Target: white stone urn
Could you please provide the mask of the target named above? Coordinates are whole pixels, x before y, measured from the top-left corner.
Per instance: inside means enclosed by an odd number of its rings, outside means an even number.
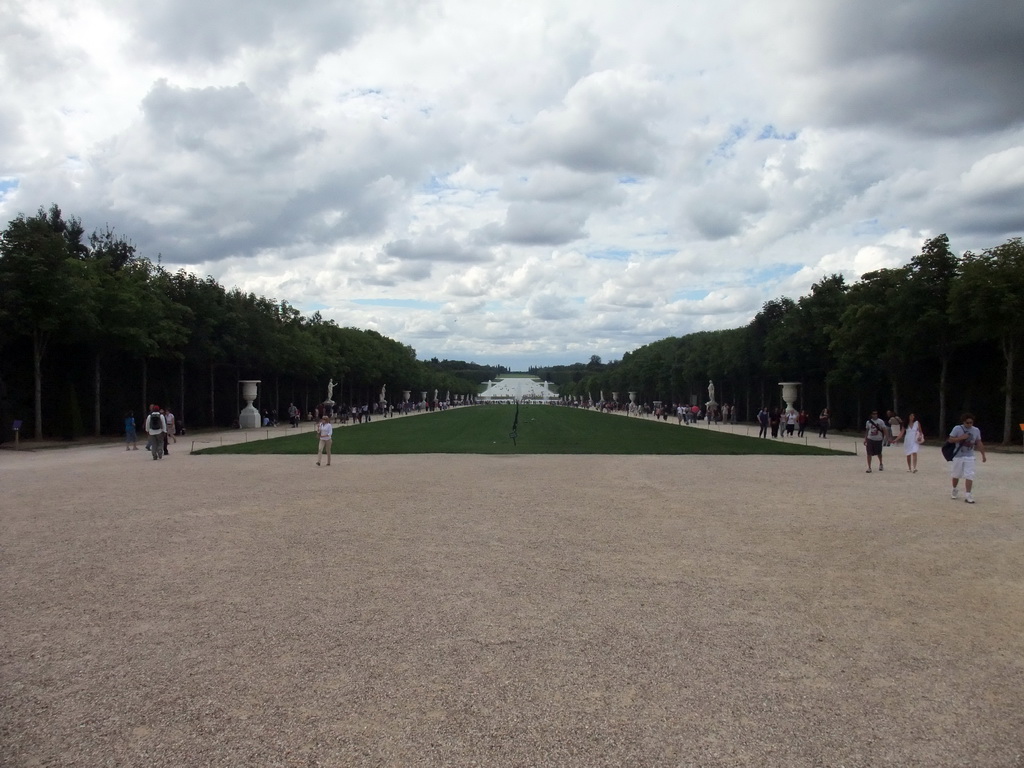
[[[258,386],[262,380],[239,380],[242,387],[242,398],[246,402],[246,406],[241,410],[239,418],[239,427],[243,429],[251,429],[261,427],[261,419],[259,411],[253,405],[253,401],[257,398]]]
[[[411,391],[409,390],[404,390],[403,393],[403,402],[408,403],[410,399],[411,395]]]
[[[618,401],[619,393],[617,392],[612,392],[612,393],[611,397],[613,402],[617,403]]]
[[[636,403],[636,398],[637,392],[635,391],[630,391],[628,394],[629,401],[632,405]]]
[[[792,410],[795,410],[792,404],[797,400],[798,392],[799,382],[779,382],[779,385],[782,389],[782,398],[786,405],[785,410],[788,412]]]

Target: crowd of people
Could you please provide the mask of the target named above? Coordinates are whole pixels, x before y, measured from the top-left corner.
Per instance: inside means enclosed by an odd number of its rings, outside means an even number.
[[[916,473],[918,469],[918,457],[921,445],[925,443],[925,435],[921,424],[914,413],[909,414],[906,423],[890,409],[883,420],[877,411],[872,411],[865,424],[864,442],[868,473],[873,472],[873,459],[877,458],[878,471],[884,471],[883,453],[884,447],[903,444],[908,473]],[[973,486],[976,474],[976,452],[981,455],[982,463],[987,462],[987,455],[980,431],[971,413],[964,413],[944,441],[949,452],[942,452],[950,465],[951,489],[950,497],[954,500],[959,500],[959,481],[964,480],[964,502],[974,504]]]
[[[169,444],[177,442],[176,437],[186,434],[183,422],[177,420],[172,412],[168,409],[152,404],[142,425],[147,437],[145,449],[151,453],[153,460],[158,460],[169,454]],[[135,418],[134,411],[129,410],[125,413],[124,422],[126,451],[138,450],[138,425]]]
[[[909,413],[906,422],[891,409],[883,419],[874,409],[865,423],[863,441],[868,473],[884,471],[883,450],[902,443],[908,473],[917,473],[920,448],[926,439],[922,425],[914,413]],[[951,499],[959,499],[959,481],[964,480],[964,502],[974,504],[975,453],[980,454],[983,463],[987,461],[985,446],[972,414],[966,412],[947,437],[950,449]],[[321,456],[326,455],[326,464],[330,466],[334,424],[371,422],[372,416],[393,417],[397,409],[391,404],[382,401],[370,404],[342,406],[329,402],[322,403],[305,415],[306,420],[314,423],[318,441],[317,466],[321,466]],[[667,421],[672,413],[679,424],[695,424],[705,419],[709,423],[736,423],[737,409],[733,405],[708,403],[706,408],[683,403],[667,405],[657,402],[653,405],[603,401],[585,405],[606,412],[626,411],[628,415],[645,416]],[[155,461],[169,454],[169,445],[185,432],[184,424],[168,409],[152,404],[141,427],[147,435],[146,449]],[[762,406],[755,418],[759,428],[759,438],[803,437],[811,418],[806,410],[771,408]],[[126,451],[138,450],[138,426],[133,411],[127,411],[124,420]],[[450,404],[439,402],[402,403],[397,412],[445,409]],[[826,439],[831,425],[831,414],[827,407],[818,416],[818,438]],[[287,413],[292,427],[297,428],[303,419],[302,411],[290,402]],[[277,410],[263,410],[263,426],[277,426]]]
[[[892,410],[888,410],[883,418],[874,410],[865,422],[863,440],[867,464],[866,473],[873,473],[876,462],[878,471],[884,471],[883,448],[902,444],[907,473],[917,473],[920,448],[926,440],[922,425],[914,413],[908,414],[906,421]],[[964,501],[974,505],[975,451],[986,463],[987,457],[980,431],[975,425],[973,415],[966,413],[946,438],[950,446],[951,499],[959,499],[959,481],[964,480]],[[673,411],[679,424],[695,424],[706,419],[710,423],[736,423],[736,406],[708,404],[705,409],[698,405],[680,404],[671,406],[630,404],[622,405],[615,402],[598,402],[595,407],[608,412],[627,410],[628,415],[649,416],[666,420]],[[771,408],[762,406],[754,418],[760,429],[757,437],[782,439],[795,437],[802,438],[813,419],[806,410]],[[831,411],[827,407],[822,409],[817,418],[817,434],[820,439],[827,439],[832,423]]]

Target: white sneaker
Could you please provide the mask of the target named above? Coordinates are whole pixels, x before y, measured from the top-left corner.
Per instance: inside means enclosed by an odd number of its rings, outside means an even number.
[[[965,495],[965,502],[970,504],[974,504],[975,500],[973,498],[972,494],[969,493]]]
[[[954,500],[958,499],[959,493],[959,492],[957,488],[953,488],[951,492],[950,498]]]

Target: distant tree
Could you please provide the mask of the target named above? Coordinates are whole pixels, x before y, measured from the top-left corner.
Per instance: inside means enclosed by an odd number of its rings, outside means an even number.
[[[999,344],[1004,359],[1005,371],[1003,388],[1004,398],[1003,444],[1011,441],[1014,371],[1018,354],[1024,338],[1024,242],[1018,236],[1001,245],[978,254],[964,253],[960,278],[954,283],[951,291],[949,312],[954,322],[965,334],[974,339],[991,339]]]
[[[83,231],[80,220],[72,218],[65,220],[59,207],[54,203],[48,212],[41,208],[35,216],[27,217],[21,214],[9,224],[0,237],[0,323],[13,333],[26,335],[31,338],[34,385],[34,434],[37,439],[42,437],[42,362],[53,335],[91,324],[98,297],[81,258],[88,250],[82,241]]]
[[[940,367],[938,386],[939,408],[938,431],[944,432],[947,425],[947,396],[949,367],[958,343],[956,328],[948,311],[951,291],[959,275],[959,259],[950,250],[948,237],[944,233],[925,242],[919,255],[913,257],[909,266],[908,283],[898,302],[898,325],[912,337],[906,341],[921,358],[937,358]]]
[[[879,384],[887,380],[891,387],[891,407],[898,412],[899,406],[899,382],[907,372],[910,350],[901,335],[892,331],[893,321],[898,315],[899,301],[909,282],[909,271],[905,268],[879,270],[863,275],[861,281],[852,286],[848,294],[848,303],[832,338],[830,348],[837,358],[837,374],[856,384]]]
[[[100,297],[94,317],[95,323],[88,329],[87,342],[93,351],[93,433],[99,436],[102,426],[102,361],[104,357],[140,347],[144,342],[145,317],[147,309],[144,304],[150,278],[149,264],[137,260],[134,246],[126,238],[116,235],[109,227],[101,232],[94,232],[90,237],[90,246],[85,261]]]
[[[835,356],[830,345],[847,304],[848,287],[842,274],[833,274],[812,285],[810,294],[798,300],[801,325],[801,340],[805,375],[819,379],[824,387],[825,402],[826,408],[832,409],[829,374],[836,366]]]

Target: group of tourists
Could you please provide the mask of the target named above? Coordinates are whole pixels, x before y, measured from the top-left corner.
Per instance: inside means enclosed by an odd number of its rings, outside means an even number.
[[[918,469],[918,456],[925,439],[923,428],[914,413],[910,413],[905,424],[901,418],[891,410],[887,412],[887,419],[881,419],[877,410],[872,412],[865,424],[864,444],[866,451],[867,473],[873,472],[873,459],[877,457],[878,471],[884,471],[883,447],[903,443],[908,473],[916,473]],[[959,500],[959,480],[964,479],[965,503],[974,504],[973,487],[975,476],[975,452],[980,453],[983,464],[988,460],[980,432],[971,413],[964,413],[945,441],[950,447],[950,453],[951,499]]]
[[[152,404],[142,426],[147,435],[146,450],[151,452],[153,460],[157,460],[170,453],[168,447],[170,442],[176,442],[176,435],[183,434],[183,426],[176,422],[174,414],[168,409]],[[133,411],[127,411],[124,418],[126,451],[138,449],[137,425]]]
[[[784,410],[778,408],[768,409],[763,405],[755,417],[759,427],[759,437],[766,438],[770,429],[772,438],[803,437],[810,418],[805,410],[798,410],[791,408]],[[827,425],[823,427],[819,423],[819,437],[824,438],[827,432]]]
[[[922,426],[914,413],[909,413],[906,424],[893,410],[888,410],[885,419],[879,418],[879,411],[872,411],[865,425],[865,436],[864,441],[867,457],[867,473],[872,472],[872,459],[877,456],[879,471],[884,471],[881,449],[903,441],[908,473],[917,473],[917,457],[920,445],[925,442]]]
[[[902,443],[908,473],[917,473],[920,448],[925,442],[924,429],[914,413],[908,415],[906,422],[891,409],[883,420],[874,409],[865,423],[863,440],[867,464],[866,473],[872,473],[876,457],[879,472],[884,471],[883,448]],[[959,499],[959,480],[964,479],[965,503],[974,504],[975,452],[980,453],[983,463],[987,461],[985,447],[972,414],[966,412],[949,434],[951,473],[951,499]],[[375,408],[369,405],[332,409],[327,403],[317,408],[316,432],[318,439],[317,466],[321,466],[322,457],[326,456],[326,465],[330,467],[334,416],[345,422],[350,414],[354,422],[370,421],[370,414],[375,412],[393,415],[393,411],[381,403]],[[169,442],[176,442],[176,434],[184,432],[169,410],[152,403],[142,426],[147,435],[146,449],[155,461],[169,454]],[[766,438],[770,429],[773,438],[791,436],[802,437],[809,419],[807,411],[790,408],[784,411],[762,407],[756,417],[759,427],[759,437]],[[679,423],[695,422],[702,417],[717,421],[735,419],[735,408],[725,405],[720,409],[703,410],[696,405],[679,404],[672,407],[659,407],[651,410],[655,416],[666,420],[673,409]],[[138,449],[137,426],[133,411],[127,411],[124,419],[126,451]],[[830,410],[826,408],[818,415],[819,437],[825,438],[831,425]],[[294,404],[290,404],[288,410],[289,419],[293,427],[298,427],[302,414]]]

